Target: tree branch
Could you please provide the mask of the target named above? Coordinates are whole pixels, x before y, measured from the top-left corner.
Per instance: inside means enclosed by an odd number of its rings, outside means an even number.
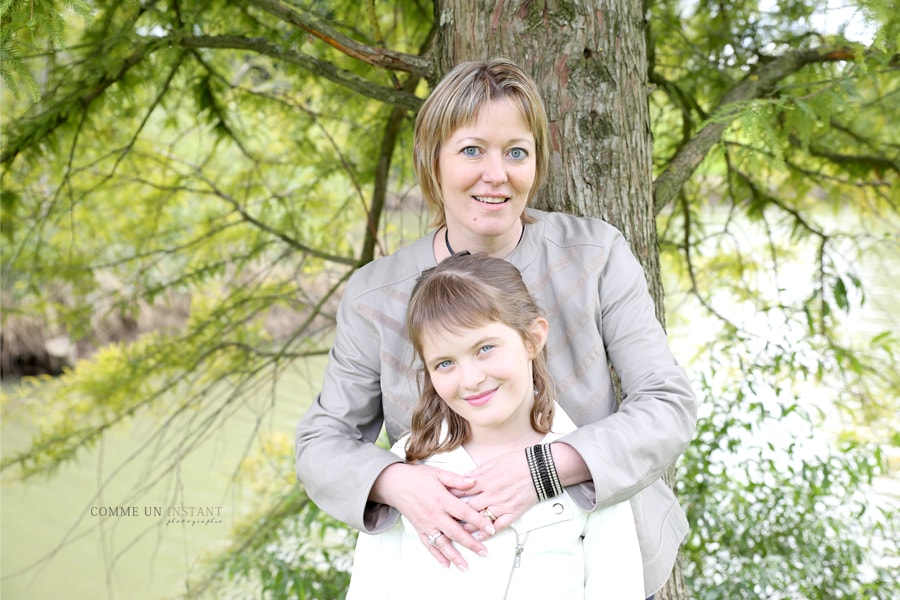
[[[433,71],[432,63],[418,56],[389,50],[360,43],[342,34],[325,22],[321,21],[308,12],[279,0],[250,0],[250,4],[254,5],[286,22],[303,30],[349,56],[375,66],[394,71],[404,71],[421,77],[430,78]]]
[[[382,135],[382,140],[375,172],[375,181],[372,198],[372,207],[367,212],[367,224],[366,235],[360,257],[361,264],[365,264],[375,259],[374,253],[377,242],[377,227],[384,209],[390,177],[390,167],[393,155],[406,113],[398,108],[394,108],[387,120]],[[421,80],[419,76],[411,75],[403,85],[403,90],[413,91]]]
[[[86,80],[73,87],[73,91],[60,101],[52,104],[47,110],[33,118],[28,120],[10,137],[7,145],[0,154],[0,163],[7,168],[21,151],[29,147],[34,146],[79,114],[85,112],[92,102],[105,92],[108,88],[123,78],[128,71],[144,60],[147,56],[161,47],[166,47],[169,43],[164,39],[153,39],[152,41],[136,45],[135,51],[123,59],[117,70],[99,69],[103,76],[93,80]],[[92,74],[98,71],[87,69],[85,71]]]
[[[845,169],[849,166],[855,167],[858,171],[874,172],[883,179],[887,171],[893,171],[900,175],[900,161],[894,160],[888,157],[875,155],[847,154],[833,152],[818,144],[811,143],[807,146],[807,150],[811,155],[828,161]],[[803,148],[804,144],[796,134],[788,137],[790,144],[796,148]]]
[[[282,60],[301,67],[317,75],[369,98],[414,112],[418,110],[422,100],[413,94],[403,90],[396,90],[389,87],[380,86],[366,79],[347,71],[339,69],[329,62],[294,51],[281,48],[262,38],[248,38],[240,36],[222,35],[224,36],[176,36],[171,40],[185,48],[230,49],[247,50]]]
[[[680,148],[666,169],[654,181],[654,212],[658,215],[662,209],[675,199],[680,189],[710,150],[720,139],[725,130],[740,113],[740,106],[751,100],[762,97],[780,81],[798,71],[806,65],[814,63],[852,60],[853,54],[850,49],[830,47],[795,51],[773,60],[757,69],[727,93],[713,112],[713,118],[696,135]]]

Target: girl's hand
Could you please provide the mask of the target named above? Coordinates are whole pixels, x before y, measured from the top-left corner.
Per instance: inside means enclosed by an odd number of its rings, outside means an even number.
[[[502,455],[482,464],[476,469],[466,474],[465,477],[476,480],[474,484],[465,489],[456,488],[454,494],[467,496],[470,507],[480,512],[487,509],[489,515],[495,517],[494,526],[497,531],[504,529],[510,525],[530,508],[536,504],[538,500],[532,481],[524,450]]]
[[[531,476],[524,450],[502,455],[482,464],[476,469],[463,476],[476,481],[469,488],[452,490],[458,496],[467,496],[472,509],[481,511],[485,509],[496,518],[494,525],[497,531],[504,529],[537,503],[538,499]],[[591,480],[591,474],[581,455],[571,446],[562,442],[553,442],[551,448],[554,464],[563,487]]]

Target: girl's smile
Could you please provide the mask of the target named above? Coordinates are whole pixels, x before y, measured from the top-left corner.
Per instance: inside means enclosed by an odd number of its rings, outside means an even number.
[[[423,336],[423,358],[435,391],[451,409],[469,422],[474,440],[487,433],[494,437],[500,432],[511,435],[531,430],[530,417],[534,399],[532,363],[536,350],[516,330],[502,323],[493,322],[482,326],[430,332]],[[540,318],[533,327],[536,338],[542,347],[545,336],[546,321]]]

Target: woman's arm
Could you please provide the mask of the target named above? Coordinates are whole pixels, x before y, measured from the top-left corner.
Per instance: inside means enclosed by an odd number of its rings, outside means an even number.
[[[511,524],[529,509],[537,503],[538,499],[524,452],[520,451],[506,454],[484,463],[465,475],[476,482],[465,492],[469,496],[469,504],[478,511],[488,507],[497,518],[494,523],[496,530],[501,530]],[[590,472],[587,465],[581,456],[574,448],[563,442],[551,443],[551,450],[559,479],[564,487],[572,486],[590,480]]]
[[[351,279],[338,308],[335,338],[325,370],[321,391],[297,426],[295,453],[297,475],[312,500],[323,510],[338,519],[368,533],[380,533],[389,528],[400,516],[397,511],[386,506],[368,507],[369,493],[376,479],[384,469],[403,460],[389,451],[375,445],[384,423],[381,384],[381,338],[359,308],[357,298],[366,293],[368,282],[358,280],[359,271]]]
[[[655,315],[655,306],[649,293],[643,271],[621,234],[617,234],[608,243],[608,255],[598,280],[599,310],[598,321],[608,362],[620,382],[621,403],[611,415],[579,425],[579,429],[561,438],[582,456],[590,469],[597,507],[607,506],[630,498],[657,480],[685,449],[694,435],[697,416],[697,402],[685,369],[679,365],[671,352],[665,332]],[[579,409],[567,407],[571,416],[576,419]]]

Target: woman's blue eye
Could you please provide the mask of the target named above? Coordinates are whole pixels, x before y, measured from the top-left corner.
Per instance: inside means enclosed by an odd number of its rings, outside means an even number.
[[[452,363],[452,361],[446,360],[442,361],[436,365],[435,369],[443,369],[449,367]]]
[[[525,160],[528,156],[528,152],[521,148],[512,148],[508,153],[511,158],[518,161]]]
[[[486,344],[479,349],[479,354],[482,354],[488,352],[494,348],[495,346],[490,344]]]
[[[468,146],[462,149],[462,154],[469,157],[474,157],[479,155],[480,151],[477,147],[473,146]]]

